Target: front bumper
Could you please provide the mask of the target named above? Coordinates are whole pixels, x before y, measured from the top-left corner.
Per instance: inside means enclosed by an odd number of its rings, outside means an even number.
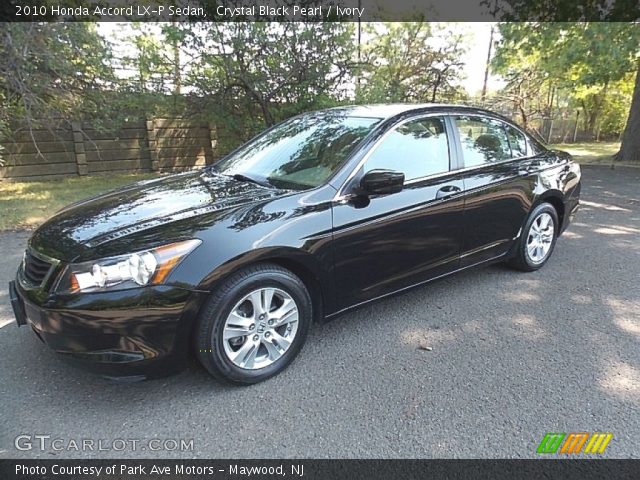
[[[187,364],[191,326],[197,315],[201,294],[183,288],[161,285],[120,291],[66,295],[49,295],[43,296],[42,292],[26,290],[18,283],[10,282],[10,296],[18,324],[28,324],[38,337],[57,353],[74,360],[74,363],[105,376],[123,379],[139,379],[165,376],[181,370]]]

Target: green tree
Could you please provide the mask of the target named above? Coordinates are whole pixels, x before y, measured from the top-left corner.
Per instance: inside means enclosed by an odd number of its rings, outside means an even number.
[[[633,23],[587,23],[583,22],[563,23],[523,22],[523,23],[500,23],[501,40],[498,45],[493,63],[495,71],[512,78],[517,78],[522,69],[536,75],[540,86],[545,83],[569,92],[570,98],[580,106],[584,112],[583,119],[586,130],[596,133],[604,122],[603,115],[611,111],[611,93],[625,91],[620,82],[628,82],[629,74],[637,71],[638,55],[640,51],[640,29]],[[640,152],[634,157],[640,160]]]
[[[192,29],[191,25],[174,22],[169,24],[150,24],[138,23],[132,25],[132,33],[124,40],[134,47],[131,54],[123,58],[123,62],[126,68],[136,72],[132,88],[140,92],[167,93],[182,94],[182,51],[188,47],[186,40]]]
[[[36,150],[41,154],[32,131],[41,128],[52,130],[51,126],[61,122],[81,121],[90,118],[109,117],[110,106],[103,93],[104,89],[112,88],[115,80],[112,69],[109,45],[97,34],[95,25],[88,23],[3,23],[0,28],[0,120],[0,135],[10,139],[12,130],[26,128],[31,134]]]
[[[539,117],[549,113],[553,103],[551,96],[542,93],[554,88],[553,81],[540,67],[540,56],[538,51],[527,51],[514,45],[513,41],[506,33],[498,44],[495,55],[492,61],[493,70],[505,78],[507,84],[501,91],[497,102],[505,101],[518,116],[521,124],[525,129],[530,129],[530,118]],[[509,25],[500,25],[500,31],[507,30]]]
[[[604,108],[602,119],[599,125],[599,132],[609,135],[613,133],[618,134],[624,131],[626,122],[630,108],[636,75],[632,71],[618,82],[613,82],[610,86]]]
[[[353,25],[344,23],[283,23],[206,23],[201,30],[192,31],[190,43],[193,49],[201,53],[198,60],[194,61],[186,82],[200,95],[215,99],[230,111],[238,108],[254,119],[258,118],[264,125],[269,126],[281,119],[306,110],[322,107],[345,99],[344,81],[352,72],[355,65],[354,60]]]
[[[636,76],[636,86],[640,80],[640,30],[636,23],[581,22],[567,23],[539,22],[523,22],[519,23],[501,23],[500,28],[502,39],[498,47],[494,64],[497,71],[510,68],[517,69],[517,58],[521,56],[536,57],[535,68],[558,86],[574,92],[573,97],[578,100],[585,113],[586,128],[594,132],[602,122],[602,115],[607,109],[611,89],[629,77],[630,72]],[[640,85],[634,91],[618,159],[626,161],[640,161],[640,139],[636,133],[640,127]],[[525,11],[544,19],[562,18],[567,2],[560,2],[552,8],[547,5],[546,9],[537,1],[524,6],[516,0],[519,15]],[[586,19],[596,15],[599,5],[591,5],[583,12]],[[617,2],[612,8],[620,15],[623,10],[618,11],[624,2]],[[637,4],[631,8],[637,10]],[[605,8],[602,12],[610,11]]]
[[[365,29],[365,36],[370,37],[363,49],[364,64],[362,68],[361,79],[358,83],[357,98],[358,102],[420,102],[451,101],[457,99],[463,94],[458,84],[462,76],[462,56],[465,50],[463,36],[443,29],[439,29],[426,22],[401,23],[369,24]]]

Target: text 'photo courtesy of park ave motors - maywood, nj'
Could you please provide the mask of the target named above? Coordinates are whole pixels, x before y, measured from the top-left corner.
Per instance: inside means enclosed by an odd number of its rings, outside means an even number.
[[[186,463],[171,465],[150,464],[144,465],[132,463],[115,463],[107,465],[63,465],[54,463],[50,466],[16,464],[15,475],[42,475],[65,476],[89,476],[99,478],[121,475],[136,476],[148,475],[161,477],[202,475],[215,477],[219,475],[239,476],[248,478],[256,476],[303,477],[306,469],[302,463],[296,463],[261,465],[244,465],[232,462],[222,468],[222,464],[214,466],[206,465],[190,465]]]
[[[16,12],[16,17],[31,17],[35,19],[43,16],[66,17],[87,17],[92,16],[98,18],[120,17],[137,18],[142,21],[148,18],[160,18],[166,15],[172,18],[198,17],[207,20],[207,12],[203,7],[195,6],[155,5],[103,6],[99,5],[88,7],[84,6],[68,7],[61,5],[22,6],[18,4]],[[314,19],[338,17],[361,18],[365,10],[365,7],[346,7],[338,5],[319,5],[315,6],[285,5],[276,6],[253,4],[255,5],[232,7],[220,5],[215,8],[216,20],[243,18],[270,17],[279,17],[297,20]]]

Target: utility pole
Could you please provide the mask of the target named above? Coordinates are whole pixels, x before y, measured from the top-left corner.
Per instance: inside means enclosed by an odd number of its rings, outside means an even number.
[[[361,69],[362,68],[361,63],[361,23],[360,16],[358,16],[357,25],[357,53],[358,71],[357,80],[356,91],[358,94],[360,89],[361,83],[361,78],[362,74]],[[358,0],[358,6],[359,12],[361,7],[361,0]]]
[[[180,44],[178,38],[178,31],[179,27],[174,17],[171,22],[172,31],[173,39],[172,43],[173,57],[173,77],[174,95],[181,95],[181,77],[180,54]]]
[[[360,16],[358,16],[357,27],[357,48],[358,62],[362,61],[361,60],[361,21]],[[358,0],[358,10],[361,11],[361,0]]]
[[[580,113],[580,109],[576,110],[576,117],[574,130],[573,135],[573,143],[575,143],[577,138],[578,125],[579,121]]]
[[[481,102],[484,106],[487,90],[487,86],[489,73],[490,65],[492,50],[494,35],[494,26],[492,25],[490,32],[490,37],[488,49],[484,79],[481,97]]]

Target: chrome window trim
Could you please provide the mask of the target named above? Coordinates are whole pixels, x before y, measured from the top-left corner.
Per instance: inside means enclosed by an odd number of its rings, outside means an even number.
[[[485,168],[497,165],[500,165],[525,159],[529,158],[531,157],[520,157],[516,158],[503,160],[497,162],[487,163],[479,165],[476,165],[468,167],[464,167],[455,171],[457,174],[458,172],[463,173],[469,171]]]
[[[453,169],[455,170],[450,170],[448,171],[416,178],[405,182],[404,185],[409,185],[429,180],[447,176],[456,173],[460,171],[459,169]]]

